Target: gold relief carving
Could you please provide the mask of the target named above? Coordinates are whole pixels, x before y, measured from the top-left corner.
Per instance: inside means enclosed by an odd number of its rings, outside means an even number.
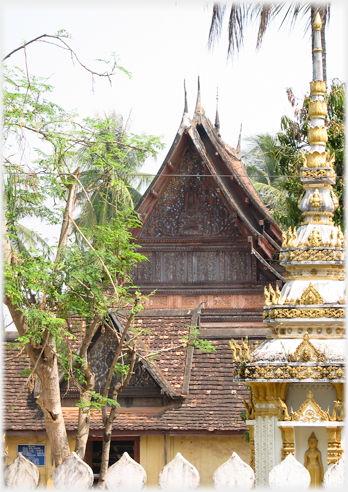
[[[334,211],[335,209],[336,211],[339,206],[339,200],[337,195],[332,189],[330,192],[331,198],[333,202],[334,207]]]
[[[271,285],[270,283],[269,285],[269,292],[266,287],[265,285],[264,289],[265,305],[268,306],[273,305],[277,305],[281,304],[281,293],[277,284],[275,292]]]
[[[251,453],[251,458],[250,465],[251,467],[254,471],[255,473],[255,451],[254,432],[254,426],[252,425],[248,425],[250,426],[247,426],[249,430],[249,442]]]
[[[336,179],[336,174],[331,170],[324,169],[322,170],[306,170],[302,171],[302,178],[308,178],[306,179],[313,178],[311,179],[325,178],[325,177],[329,178]]]
[[[311,196],[309,200],[309,201],[313,208],[317,208],[321,206],[323,202],[323,199],[319,192],[319,190],[317,187],[314,192]]]
[[[326,91],[326,82],[324,81],[314,81],[310,82],[310,94],[313,95],[325,95]]]
[[[308,250],[304,250],[301,249],[287,252],[284,259],[294,261],[292,262],[313,261],[330,261],[335,260],[335,256],[338,260],[342,260],[342,252],[340,251],[326,249],[324,250],[314,250],[312,249]],[[334,247],[336,245],[330,242],[330,247]]]
[[[266,312],[265,318],[269,317],[270,319],[285,318],[320,318],[324,317],[329,318],[345,318],[345,308],[325,308],[303,309],[295,309],[297,308],[289,309],[284,309],[270,309],[267,316],[267,310]],[[286,304],[295,304],[294,299],[288,300],[287,299],[283,302]]]
[[[319,405],[315,402],[313,393],[310,390],[307,395],[307,400],[302,404],[297,412],[294,412],[291,407],[291,420],[296,421],[312,422],[321,421],[329,421],[329,412],[324,412]]]
[[[229,346],[232,353],[232,358],[233,362],[243,362],[245,363],[252,362],[252,358],[250,355],[250,349],[246,338],[246,340],[241,339],[241,344],[239,344],[233,339],[232,338],[229,342]]]
[[[326,144],[328,140],[326,127],[309,127],[308,134],[308,143],[311,145],[324,145]],[[308,161],[307,159],[307,163],[308,165]]]
[[[311,479],[310,486],[315,488],[320,487],[323,480],[324,474],[321,456],[321,452],[317,449],[318,441],[313,431],[308,440],[309,449],[305,453],[304,465],[310,474]]]
[[[309,103],[308,114],[310,118],[325,118],[327,114],[327,103],[324,101],[316,100],[314,101],[310,101]]]
[[[287,237],[287,233],[284,231],[282,231],[282,248],[285,248],[287,246],[287,242],[288,238]]]
[[[254,420],[255,418],[255,410],[254,403],[252,398],[252,394],[250,391],[249,396],[249,402],[246,402],[246,401],[243,396],[243,403],[245,407],[246,411],[246,420]]]
[[[270,383],[273,380],[288,380],[293,379],[302,380],[307,379],[318,380],[327,379],[332,380],[343,379],[344,375],[344,368],[336,366],[330,366],[326,367],[320,366],[314,366],[309,369],[313,372],[309,375],[308,366],[300,366],[292,367],[288,365],[286,366],[280,366],[276,368],[275,366],[251,366],[240,375],[244,379],[248,379],[248,384],[251,384],[251,380],[268,379]],[[326,420],[330,420],[328,412]],[[269,384],[268,382],[263,384]]]
[[[289,353],[288,358],[290,362],[325,362],[326,360],[325,356],[316,350],[309,340],[309,337],[308,333],[305,333],[303,340],[299,345],[293,354]],[[307,376],[310,377],[312,373]]]
[[[312,232],[310,233],[308,237],[308,241],[305,244],[305,246],[312,247],[316,247],[323,246],[322,236],[320,232],[320,231],[315,228],[314,228]]]
[[[303,293],[301,297],[297,299],[297,304],[305,305],[322,304],[323,300],[323,298],[320,294],[311,283],[310,283],[306,290]]]
[[[291,417],[289,415],[287,406],[285,402],[280,398],[279,397],[275,404],[281,411],[281,415],[280,420],[289,421],[291,420]]]
[[[329,420],[332,421],[343,421],[344,419],[344,405],[342,401],[336,399],[332,414]]]
[[[280,427],[282,438],[283,446],[281,452],[282,452],[281,457],[282,462],[289,454],[293,454],[293,456],[295,452],[294,439],[294,431],[293,427]]]
[[[342,383],[331,383],[333,387],[334,387],[336,391],[337,399],[341,401],[344,401],[344,384]]]
[[[328,443],[327,452],[327,464],[329,465],[337,463],[343,454],[343,450],[341,446],[341,427],[327,427],[327,439]]]
[[[303,167],[311,168],[315,168],[326,167],[327,157],[327,152],[318,152],[316,151],[312,153],[308,152],[305,154],[302,153],[302,157],[304,161],[304,165]]]

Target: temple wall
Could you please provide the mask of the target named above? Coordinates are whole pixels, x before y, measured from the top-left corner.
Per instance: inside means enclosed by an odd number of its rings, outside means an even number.
[[[167,463],[171,461],[179,451],[190,463],[196,467],[200,475],[200,486],[213,487],[213,474],[218,467],[230,458],[233,452],[237,453],[243,461],[250,465],[250,445],[240,436],[170,436],[157,435],[153,436],[140,436],[140,463],[147,472],[147,487],[157,487],[159,474],[165,465],[165,449],[166,447]],[[5,466],[16,458],[18,444],[46,445],[45,466],[38,467],[40,474],[40,485],[46,483],[48,488],[53,488],[52,474],[55,468],[53,462],[49,440],[46,436],[6,436],[6,445],[8,456]],[[75,449],[75,438],[68,436],[70,451]]]
[[[167,456],[167,464],[175,457],[175,455],[179,452],[192,464],[196,467],[200,475],[200,486],[207,487],[213,487],[213,475],[216,469],[230,458],[233,452],[237,453],[243,461],[250,465],[250,445],[240,436],[166,436],[165,441],[163,436],[141,436],[140,441],[140,463],[146,471],[148,478],[147,484],[149,488],[158,486],[158,476],[165,464],[165,447]]]
[[[5,436],[5,448],[7,451],[8,456],[4,464],[5,466],[12,462],[17,456],[18,445],[20,444],[27,445],[25,444],[38,445],[45,445],[45,466],[37,466],[40,473],[40,485],[45,483],[50,488],[54,488],[53,482],[51,478],[55,468],[49,440],[47,436],[31,436],[25,435],[27,436]],[[70,450],[74,452],[75,446],[75,439],[69,436],[68,439]]]
[[[206,301],[208,302],[204,305],[204,309],[230,308],[258,308],[262,312],[264,301],[264,297],[262,293],[258,294],[220,294],[183,295],[171,295],[173,294],[164,295],[156,294],[148,298],[144,303],[145,309],[165,309],[196,308],[201,302]]]

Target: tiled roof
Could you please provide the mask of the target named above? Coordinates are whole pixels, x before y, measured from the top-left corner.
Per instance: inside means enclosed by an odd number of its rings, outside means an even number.
[[[242,396],[246,397],[248,391],[244,386],[232,382],[232,359],[228,344],[228,338],[209,340],[217,351],[208,355],[195,348],[193,353],[188,396],[169,399],[168,405],[163,407],[134,407],[118,409],[113,429],[117,432],[186,431],[210,432],[214,431],[237,432],[246,430],[239,413],[244,409]],[[24,384],[26,379],[17,373],[28,367],[22,357],[6,361],[5,359],[16,356],[17,350],[7,348],[5,343],[4,356],[4,402],[5,400],[4,424],[5,430],[20,431],[30,430],[35,431],[44,430],[44,421],[42,412],[35,402],[34,396]],[[151,352],[178,345],[183,337],[189,330],[190,318],[186,316],[149,318],[145,317],[138,319],[138,324],[151,331],[151,335],[145,336],[144,343]],[[180,348],[161,353],[161,357],[157,360],[156,364],[172,387],[176,389],[178,396],[181,392],[184,378],[186,359],[186,348]],[[63,409],[67,430],[73,432],[76,428],[78,411],[76,407],[64,407]],[[103,428],[100,414],[95,413],[91,420],[91,431]]]

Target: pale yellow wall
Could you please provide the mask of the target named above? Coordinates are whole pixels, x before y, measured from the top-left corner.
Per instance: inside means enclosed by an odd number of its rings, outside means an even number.
[[[25,436],[21,437],[15,436],[5,436],[5,448],[7,451],[8,456],[6,459],[5,465],[6,465],[13,461],[17,456],[17,448],[18,444],[34,444],[32,445],[42,444],[46,445],[45,463],[45,467],[38,467],[40,474],[40,484],[45,483],[49,487],[53,487],[52,475],[55,468],[54,466],[49,439],[45,436]],[[75,438],[68,437],[69,446],[71,451],[74,451],[75,445]]]
[[[190,437],[168,436],[166,437],[167,463],[171,461],[175,456],[179,452],[191,463],[196,467],[200,475],[200,486],[213,487],[213,475],[216,469],[222,464],[229,459],[234,451],[248,464],[250,464],[250,446],[242,437],[232,436],[194,436]],[[140,463],[146,471],[148,479],[147,484],[148,487],[154,487],[158,486],[158,481],[159,473],[165,465],[164,452],[164,436],[140,436]]]
[[[250,446],[242,437],[232,436],[194,436],[190,437],[166,436],[167,463],[171,461],[179,451],[190,462],[196,467],[200,475],[200,486],[213,487],[213,473],[219,466],[229,459],[234,451],[247,463],[250,464]],[[140,436],[140,463],[144,468],[148,476],[147,487],[157,487],[159,474],[165,465],[164,436],[158,435],[154,436]],[[46,444],[46,467],[38,467],[40,472],[40,483],[46,483],[48,487],[53,487],[52,474],[55,468],[53,463],[50,444],[47,436],[26,437],[6,436],[6,445],[8,456],[6,460],[6,466],[17,457],[17,444]],[[75,438],[68,437],[71,452],[75,447]]]

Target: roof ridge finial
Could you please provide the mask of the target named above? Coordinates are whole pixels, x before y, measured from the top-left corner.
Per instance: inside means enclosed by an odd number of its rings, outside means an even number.
[[[217,87],[216,104],[216,109],[215,124],[215,128],[217,133],[219,137],[221,137],[220,132],[220,123],[218,109],[218,89]]]
[[[202,111],[201,101],[200,84],[200,76],[198,76],[198,89],[197,100],[196,104],[195,113],[201,113]]]
[[[242,130],[242,122],[240,126],[240,131],[237,145],[237,149],[236,150],[240,151],[241,147]]]
[[[184,78],[184,90],[185,98],[184,113],[188,113],[188,107],[187,98],[186,83]]]

